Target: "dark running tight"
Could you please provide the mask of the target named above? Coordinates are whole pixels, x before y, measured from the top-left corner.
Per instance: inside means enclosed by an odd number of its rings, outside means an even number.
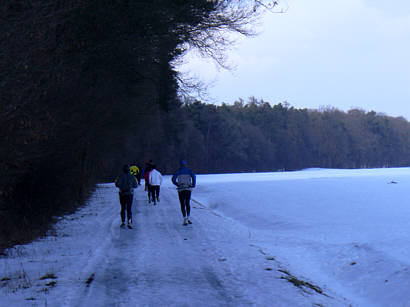
[[[132,221],[132,213],[131,208],[132,206],[133,196],[132,194],[130,195],[120,195],[121,213],[120,212],[122,223],[126,222],[125,221],[125,212],[127,212],[127,221]]]
[[[151,189],[151,199],[154,200],[159,198],[160,190],[160,186],[154,185],[150,185]]]
[[[181,210],[183,217],[190,216],[190,205],[191,191],[189,190],[183,190],[178,192],[179,200],[180,200]]]

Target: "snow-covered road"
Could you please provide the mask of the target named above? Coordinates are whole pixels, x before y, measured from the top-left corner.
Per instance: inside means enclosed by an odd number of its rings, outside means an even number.
[[[198,186],[193,193],[192,214],[193,225],[183,226],[177,194],[168,177],[161,189],[161,202],[155,207],[146,202],[146,194],[140,186],[136,191],[133,208],[135,229],[120,229],[118,193],[113,184],[101,184],[83,209],[60,220],[46,238],[8,250],[8,256],[0,256],[0,306],[276,306],[356,306],[365,307],[382,306],[401,307],[410,306],[408,258],[410,205],[406,198],[410,180],[410,169],[388,169],[384,170],[314,170],[284,173],[214,175],[198,176]]]
[[[285,280],[274,257],[264,252],[254,241],[248,227],[238,227],[234,221],[223,217],[209,208],[194,200],[192,206],[193,225],[182,226],[182,219],[175,189],[167,185],[162,188],[160,204],[155,207],[147,203],[145,193],[140,187],[136,192],[133,208],[134,220],[134,229],[120,229],[118,194],[113,184],[104,184],[99,187],[87,206],[76,213],[62,219],[48,237],[25,246],[18,246],[10,251],[10,257],[1,258],[3,273],[1,306],[306,306],[316,299],[317,304],[330,299],[313,291],[308,295]]]
[[[70,288],[71,293],[64,302],[64,306],[260,306],[306,306],[310,299],[306,300],[306,293],[294,290],[292,285],[282,279],[276,261],[253,243],[248,229],[239,227],[193,199],[192,206],[193,225],[183,226],[175,189],[165,186],[161,193],[161,202],[155,207],[147,203],[145,193],[141,190],[137,190],[134,202],[134,229],[120,229],[116,190],[110,185],[101,186],[103,193],[100,197],[106,202],[110,198],[113,205],[109,210],[99,211],[99,220],[107,222],[107,232],[93,235],[102,243],[92,242],[97,248],[86,261],[88,268],[82,272],[82,279]],[[58,296],[64,296],[65,289]]]
[[[182,226],[174,191],[163,189],[160,203],[155,207],[147,203],[145,194],[140,191],[136,192],[136,201],[134,205],[134,229],[119,229],[118,207],[103,218],[113,221],[107,235],[110,242],[98,253],[103,253],[90,276],[94,278],[88,287],[84,287],[81,294],[68,304],[75,306],[143,306],[200,306],[207,302],[211,305],[218,306],[235,306],[249,304],[249,299],[244,294],[241,283],[236,280],[226,264],[226,255],[231,251],[221,252],[221,248],[225,250],[223,242],[228,238],[216,240],[208,230],[209,225],[202,220],[202,214],[195,214],[194,225],[186,227]],[[200,213],[202,207],[196,206]]]

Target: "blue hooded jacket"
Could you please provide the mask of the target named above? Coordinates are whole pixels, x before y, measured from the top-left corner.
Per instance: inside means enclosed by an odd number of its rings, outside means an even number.
[[[177,186],[178,190],[180,191],[185,190],[190,190],[196,186],[196,176],[194,172],[190,169],[185,164],[181,163],[182,165],[176,172],[173,176],[172,179],[172,183]]]

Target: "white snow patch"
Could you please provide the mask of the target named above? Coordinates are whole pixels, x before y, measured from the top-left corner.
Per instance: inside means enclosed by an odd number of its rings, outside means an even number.
[[[410,273],[409,269],[410,249],[410,202],[408,198],[410,183],[410,168],[356,170],[313,169],[291,172],[210,175],[199,175],[191,204],[193,225],[183,227],[177,194],[168,177],[161,189],[161,202],[155,207],[147,203],[145,193],[141,187],[137,189],[134,204],[134,229],[120,229],[119,206],[117,191],[113,184],[101,184],[86,206],[74,214],[61,219],[47,237],[9,250],[7,256],[0,257],[0,306],[287,306],[410,306]]]

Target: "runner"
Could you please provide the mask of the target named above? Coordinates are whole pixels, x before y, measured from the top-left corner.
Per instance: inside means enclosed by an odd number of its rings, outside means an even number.
[[[137,188],[138,184],[134,176],[130,174],[130,170],[128,165],[123,165],[123,174],[116,179],[115,184],[119,189],[119,197],[121,206],[121,210],[120,214],[122,222],[121,227],[125,227],[125,211],[127,214],[127,222],[128,228],[133,228],[131,227],[132,221],[132,210],[131,210],[133,198],[133,193],[135,188]]]
[[[146,163],[145,171],[144,172],[145,190],[146,192],[147,190],[148,198],[148,202],[151,203],[151,188],[149,182],[149,175],[152,169],[152,164],[148,163]]]
[[[135,164],[132,164],[130,167],[130,174],[132,174],[136,179],[139,185],[140,183],[140,171],[139,167]]]
[[[154,204],[155,206],[157,201],[159,203],[160,186],[162,183],[163,178],[161,173],[157,170],[155,164],[154,166],[153,164],[152,169],[149,175],[149,185],[151,189],[151,199],[153,200]]]
[[[187,167],[187,162],[183,159],[180,163],[180,167],[172,177],[172,183],[177,186],[178,194],[180,202],[181,210],[184,220],[183,225],[193,224],[190,218],[190,203],[191,193],[192,189],[196,186],[196,176],[192,170]]]

